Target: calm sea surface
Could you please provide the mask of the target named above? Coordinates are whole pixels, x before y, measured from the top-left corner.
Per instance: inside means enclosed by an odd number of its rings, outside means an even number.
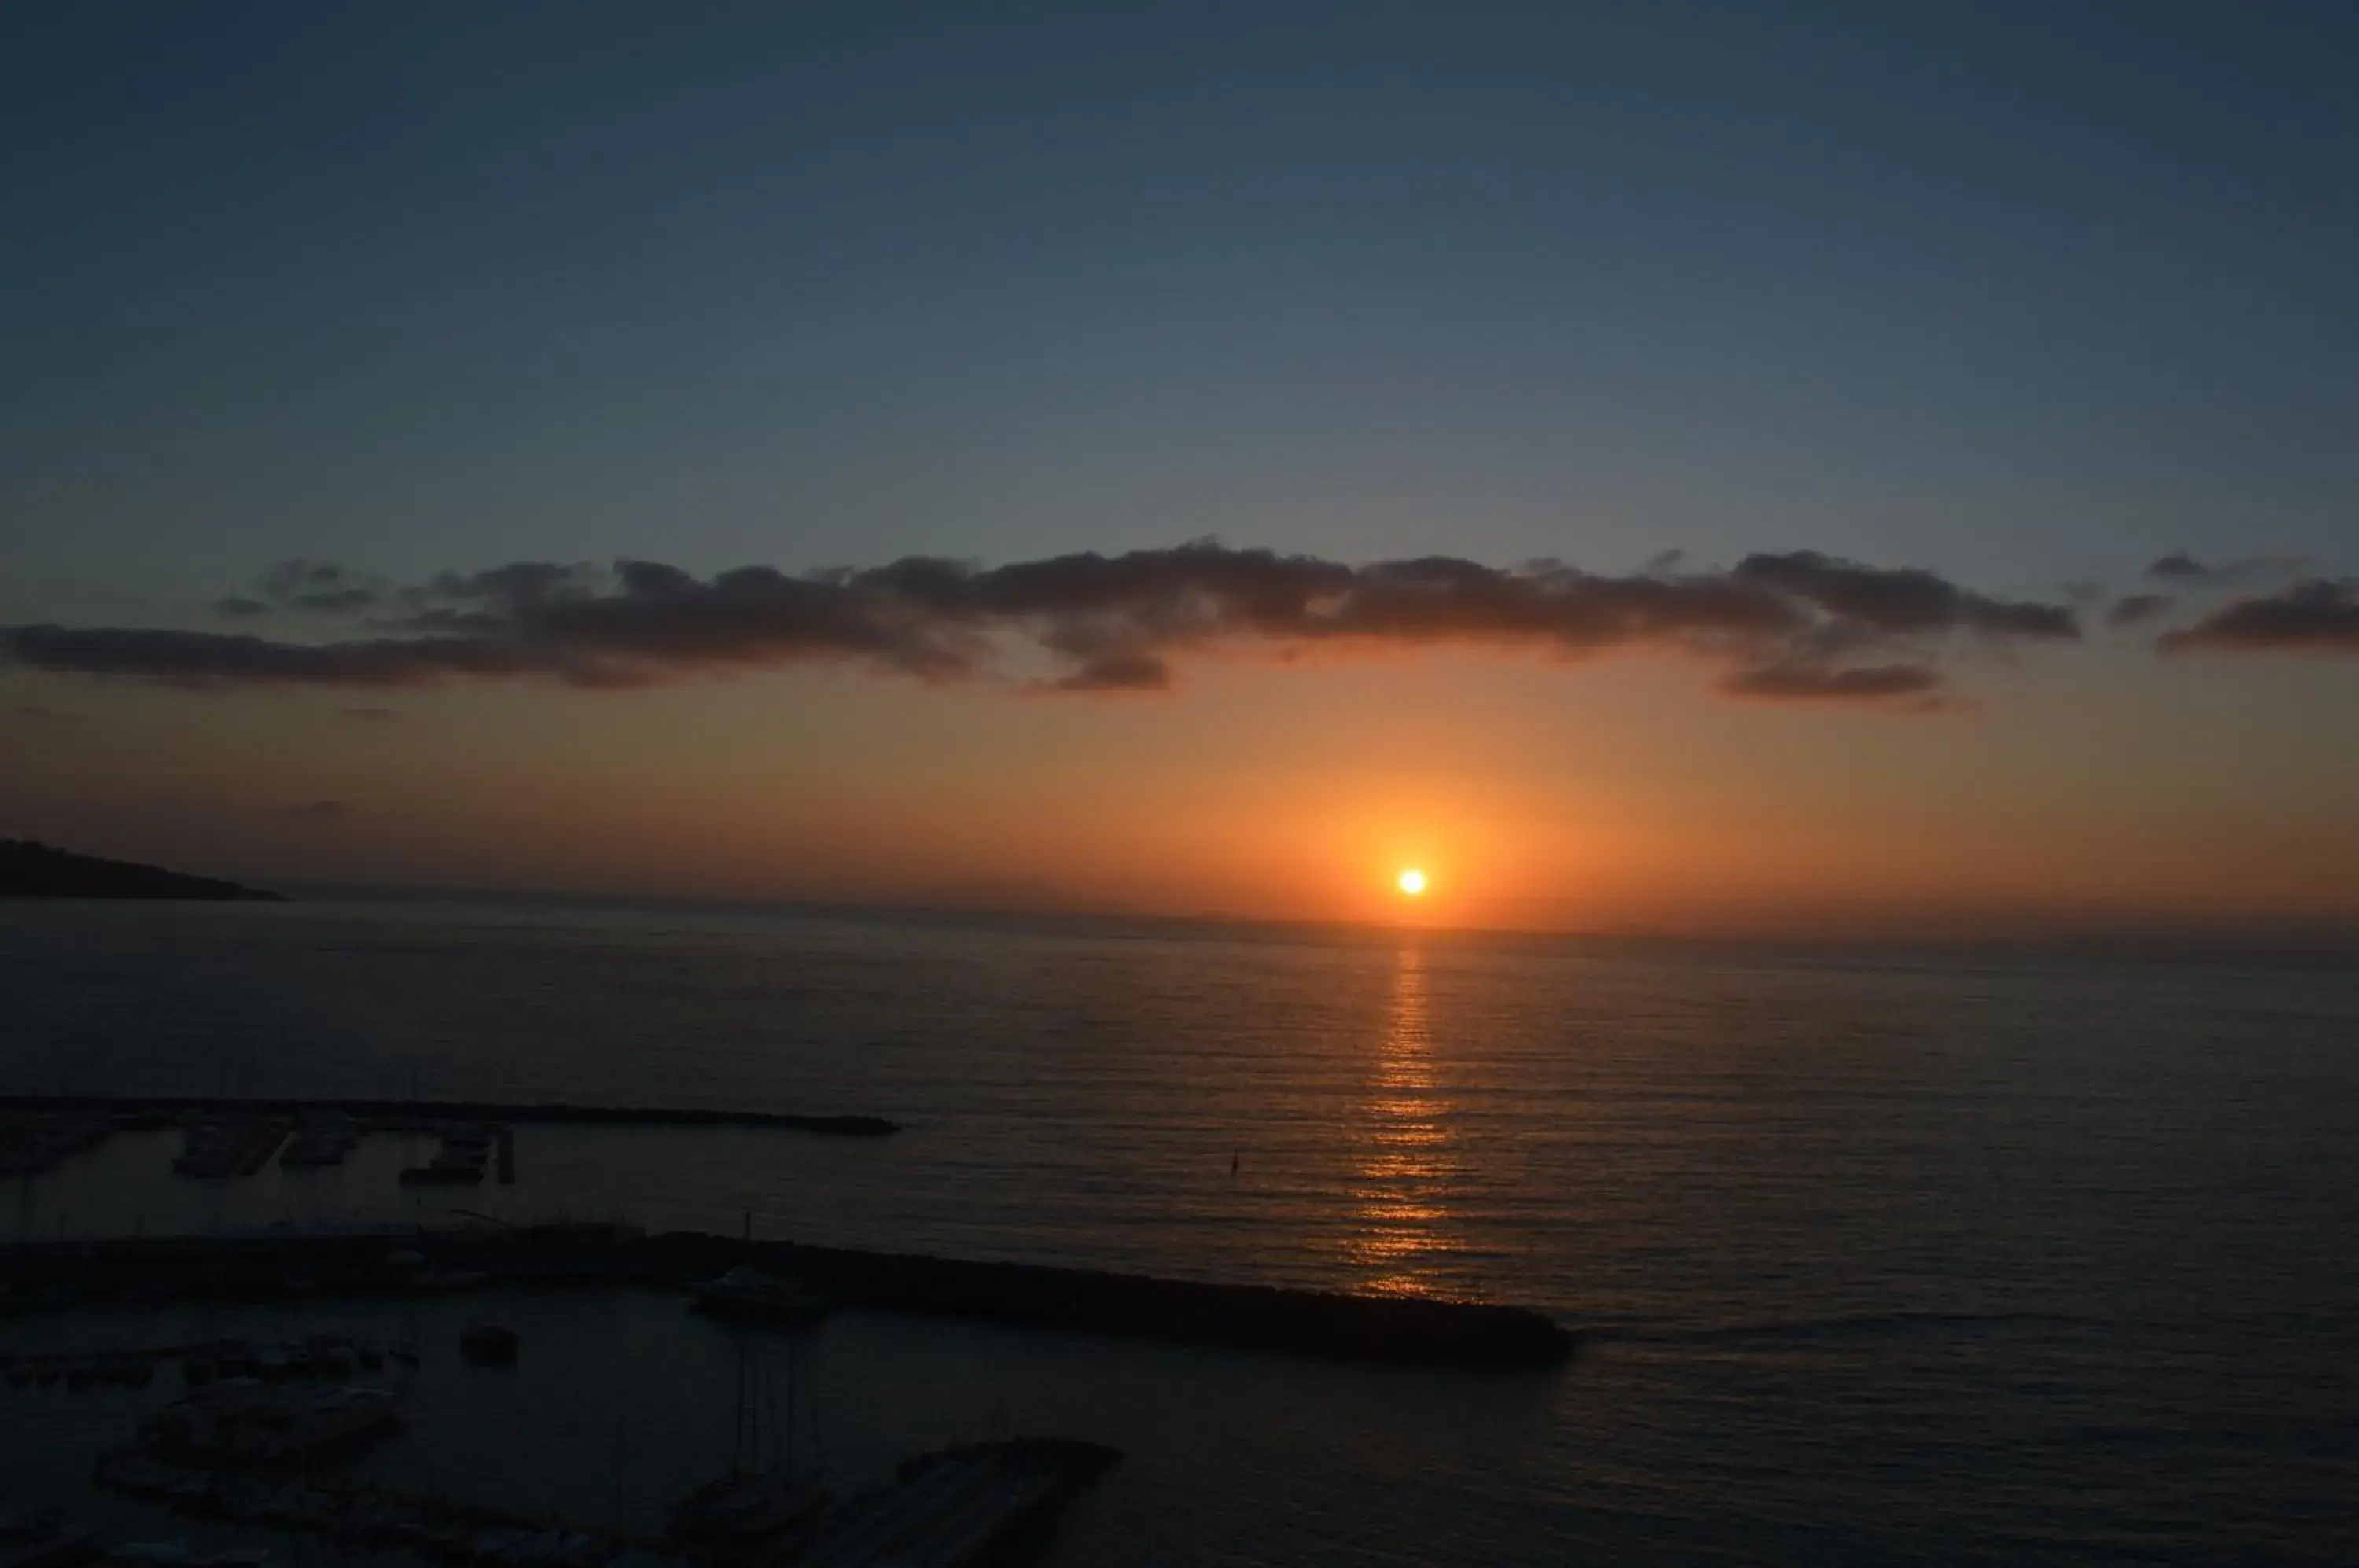
[[[734,1132],[527,1128],[518,1185],[463,1200],[507,1217],[618,1214],[653,1227],[732,1229],[749,1209],[765,1236],[1530,1305],[1598,1330],[1592,1350],[1561,1372],[1516,1377],[1415,1374],[853,1312],[825,1330],[804,1387],[832,1473],[856,1481],[898,1454],[1007,1425],[1119,1443],[1131,1455],[1074,1514],[1052,1554],[1060,1563],[2353,1563],[2359,1542],[2359,975],[2311,966],[1225,931],[1149,924],[918,920],[562,906],[321,903],[283,906],[0,906],[0,1091],[487,1096],[881,1113],[908,1127],[888,1141]],[[727,1459],[732,1343],[661,1297],[516,1298],[527,1365],[504,1381],[429,1362],[417,1401],[451,1413],[371,1459],[392,1475],[638,1520]],[[343,1170],[201,1185],[166,1173],[173,1138],[129,1134],[38,1181],[0,1183],[0,1235],[111,1234],[347,1216],[436,1219],[451,1200],[393,1183],[409,1151],[380,1138]],[[0,1465],[23,1491],[86,1489],[89,1455],[171,1388],[132,1396],[0,1390]],[[190,1326],[184,1306],[0,1321],[9,1344],[107,1343]],[[480,1306],[343,1311],[356,1323]]]

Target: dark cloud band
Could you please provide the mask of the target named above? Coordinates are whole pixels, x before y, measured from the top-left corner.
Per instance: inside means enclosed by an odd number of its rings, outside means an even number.
[[[2077,639],[2082,628],[2068,605],[1993,598],[1920,569],[1882,569],[1807,551],[1751,555],[1728,571],[1688,571],[1672,556],[1635,575],[1593,574],[1552,562],[1511,571],[1444,556],[1353,566],[1318,558],[1203,543],[1110,556],[1088,552],[987,568],[921,556],[871,569],[795,573],[753,565],[702,579],[664,563],[627,561],[604,568],[527,561],[397,587],[327,562],[288,561],[264,576],[260,599],[277,607],[349,620],[363,636],[311,642],[178,629],[0,627],[0,659],[32,669],[206,690],[306,685],[361,689],[425,688],[467,681],[538,678],[585,688],[630,688],[810,663],[839,662],[936,682],[994,681],[1081,693],[1164,691],[1186,656],[1260,650],[1482,648],[1572,660],[1632,651],[1687,655],[1720,665],[1731,696],[1921,709],[1940,703],[1946,659],[1962,645]]]
[[[2291,583],[2273,593],[2241,598],[2214,609],[2187,628],[2166,635],[2159,643],[2166,651],[2359,653],[2359,580],[2313,578]]]

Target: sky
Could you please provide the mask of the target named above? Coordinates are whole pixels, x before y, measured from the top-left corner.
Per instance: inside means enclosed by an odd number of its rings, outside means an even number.
[[[2238,930],[2359,923],[2359,15],[2344,5],[20,5],[0,16],[0,833],[281,884],[1073,904],[1178,912],[1619,931]],[[1392,882],[1415,864],[1431,889],[1411,909]]]

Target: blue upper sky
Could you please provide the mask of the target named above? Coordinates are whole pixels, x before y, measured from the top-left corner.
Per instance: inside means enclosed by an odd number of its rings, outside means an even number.
[[[1625,569],[1671,546],[1711,558],[1805,546],[2027,592],[2096,572],[2120,580],[2163,549],[2350,559],[2359,479],[2359,9],[2346,5],[19,5],[0,15],[0,617],[67,613],[88,590],[203,600],[286,556],[334,557],[399,576],[523,557],[821,565],[928,551],[998,560],[1216,536],[1356,560],[1435,551]]]

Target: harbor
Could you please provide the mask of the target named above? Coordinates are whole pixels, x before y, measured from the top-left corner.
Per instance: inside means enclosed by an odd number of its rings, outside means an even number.
[[[8,1500],[57,1498],[94,1527],[92,1554],[131,1568],[343,1568],[352,1561],[514,1568],[870,1568],[1121,1561],[1202,1460],[1316,1409],[1344,1431],[1397,1402],[1501,1400],[1508,1412],[1558,1381],[1579,1337],[1544,1314],[1504,1305],[1223,1281],[864,1244],[843,1225],[713,1208],[749,1171],[795,1171],[787,1208],[824,1212],[831,1188],[929,1159],[936,1140],[781,1137],[770,1127],[510,1120],[438,1113],[516,1107],[416,1102],[379,1117],[360,1103],[312,1097],[64,1108],[11,1103],[6,1115],[60,1150],[37,1178],[0,1186],[0,1391]],[[732,1434],[731,1409],[765,1433],[750,1445]]]
[[[1350,1406],[1380,1393],[1432,1400],[1473,1370],[1546,1372],[1571,1356],[1574,1336],[1539,1315],[1495,1306],[1334,1295],[833,1247],[585,1221],[506,1225],[483,1220],[428,1226],[388,1224],[0,1244],[0,1363],[9,1432],[54,1433],[44,1444],[0,1443],[21,1497],[68,1500],[106,1525],[100,1546],[125,1568],[328,1568],[355,1553],[499,1568],[962,1568],[1066,1552],[1068,1530],[1100,1507],[1110,1476],[1139,1508],[1196,1426],[1199,1403],[1292,1397]],[[1353,1362],[1397,1368],[1372,1387]],[[1108,1386],[1134,1390],[1113,1408],[1100,1395]]]

